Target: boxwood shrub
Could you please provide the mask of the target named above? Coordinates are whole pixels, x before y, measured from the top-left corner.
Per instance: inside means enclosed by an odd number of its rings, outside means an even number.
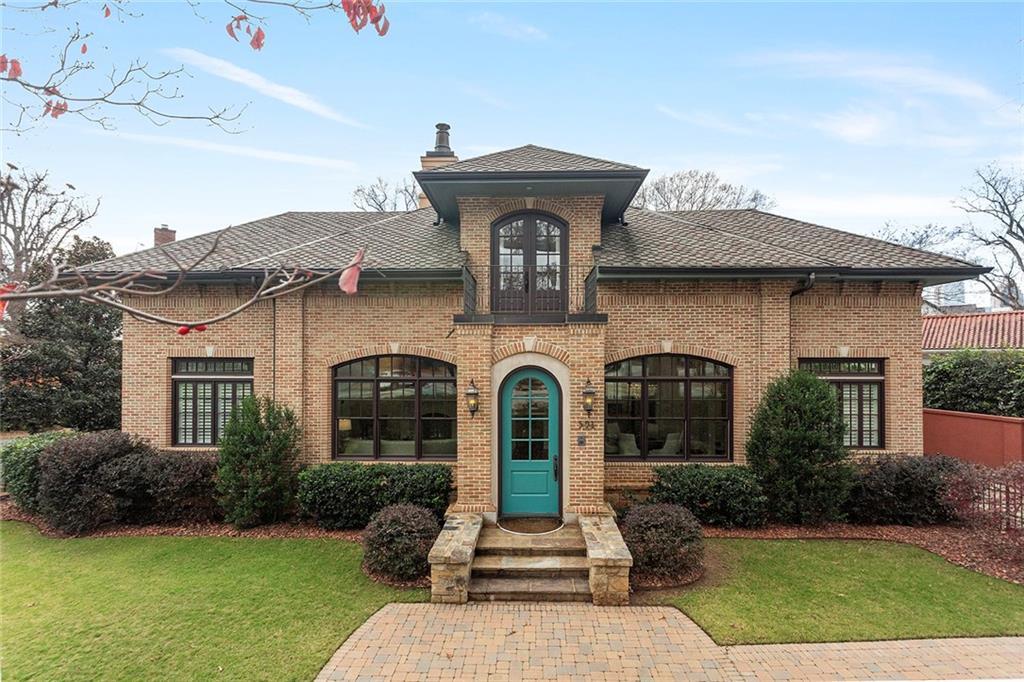
[[[303,514],[311,518],[320,526],[327,529],[362,529],[368,524],[372,516],[385,507],[398,504],[412,504],[429,509],[439,520],[449,503],[452,489],[452,469],[446,464],[365,464],[353,462],[343,462],[314,466],[299,473],[298,500]]]
[[[750,528],[763,526],[767,520],[767,499],[755,475],[748,467],[732,465],[720,466],[695,464],[691,465],[663,466],[654,468],[655,481],[650,490],[649,502],[675,504],[686,508],[703,524],[724,527],[739,527]]]
[[[850,520],[856,523],[879,524],[924,525],[950,522],[956,518],[956,511],[946,495],[947,485],[967,467],[962,461],[946,456],[885,456],[859,463],[855,469],[853,483],[847,505],[847,513]]]
[[[423,507],[412,505],[395,505],[386,507],[374,515],[363,534],[364,556],[364,566],[368,573],[399,581],[411,581],[426,575],[429,570],[428,554],[440,531],[440,524],[434,512]]]
[[[16,439],[0,447],[0,481],[4,489],[22,510],[34,514],[39,512],[38,494],[39,490],[39,456],[47,446],[59,440],[76,435],[73,431],[54,431],[31,435]]]
[[[645,504],[632,507],[624,518],[621,529],[623,538],[633,557],[633,570],[640,577],[653,577],[667,579],[680,578],[700,568],[702,564],[704,548],[702,530],[695,516],[685,508],[670,504]]]

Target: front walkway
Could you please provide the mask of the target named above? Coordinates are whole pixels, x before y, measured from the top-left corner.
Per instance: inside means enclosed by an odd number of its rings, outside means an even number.
[[[478,680],[491,676],[496,679],[555,680],[783,680],[995,678],[1024,677],[1024,638],[991,638],[719,647],[693,622],[676,609],[667,607],[598,607],[587,604],[526,603],[491,603],[462,605],[390,604],[375,614],[345,642],[320,673],[317,680]]]

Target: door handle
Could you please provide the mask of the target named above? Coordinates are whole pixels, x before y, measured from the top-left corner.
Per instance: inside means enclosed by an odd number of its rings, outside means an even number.
[[[554,475],[554,479],[557,483],[559,474],[559,458],[556,454],[553,458]]]

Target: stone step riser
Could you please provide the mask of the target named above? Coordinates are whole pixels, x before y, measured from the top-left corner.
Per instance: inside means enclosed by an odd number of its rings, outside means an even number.
[[[532,592],[514,593],[502,593],[498,594],[469,592],[469,601],[512,601],[535,602],[591,602],[591,595],[583,594],[554,592],[550,593],[536,593]]]
[[[551,557],[562,556],[585,557],[587,553],[585,547],[573,548],[545,547],[514,547],[482,544],[478,544],[475,552],[477,556],[547,556]]]

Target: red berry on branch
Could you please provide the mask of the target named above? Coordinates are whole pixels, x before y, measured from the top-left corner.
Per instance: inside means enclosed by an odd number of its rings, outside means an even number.
[[[189,326],[184,325],[180,326],[179,326],[176,333],[182,336],[187,335],[191,330]]]
[[[207,327],[207,325],[203,324],[198,324],[200,325],[196,325],[193,329],[197,332],[201,332],[206,331]]]

